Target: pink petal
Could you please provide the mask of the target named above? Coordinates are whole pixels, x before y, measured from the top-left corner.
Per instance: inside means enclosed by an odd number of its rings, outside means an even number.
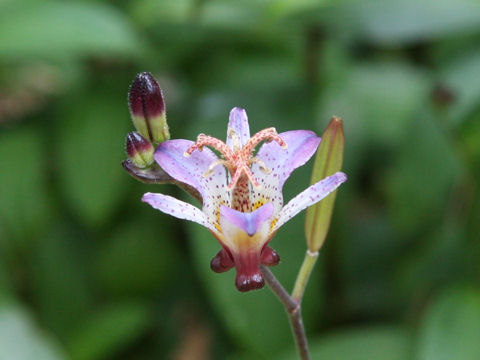
[[[296,215],[301,211],[323,199],[337,188],[341,184],[347,180],[346,174],[338,172],[333,175],[326,178],[316,183],[305,190],[291,200],[282,208],[278,214],[278,219],[273,228],[272,232],[276,231],[285,223]]]
[[[285,182],[293,171],[298,167],[304,165],[316,151],[321,139],[313,132],[305,130],[296,130],[278,134],[287,144],[287,149],[284,149],[275,142],[264,143],[258,152],[256,157],[262,161],[271,172],[267,173],[261,169],[258,163],[252,164],[252,170],[256,178],[262,187],[260,189],[252,191],[252,198],[253,202],[260,201],[271,201],[274,205],[274,213],[278,212],[281,208],[283,204],[282,189]]]
[[[225,218],[232,224],[242,230],[250,236],[253,236],[268,219],[272,216],[273,212],[273,203],[267,203],[256,210],[249,213],[241,212],[225,206],[220,206],[220,216]]]
[[[163,142],[157,148],[155,154],[155,160],[170,176],[179,181],[190,185],[199,191],[203,199],[203,210],[207,215],[210,222],[214,224],[217,220],[216,213],[220,204],[230,205],[230,192],[227,188],[227,180],[225,168],[220,165],[216,166],[210,175],[204,176],[212,163],[218,159],[211,149],[205,148],[201,151],[196,150],[188,157],[184,156],[185,151],[194,143],[191,141],[179,139]]]
[[[273,213],[273,205],[269,203],[250,213],[244,213],[222,206],[220,216],[220,224],[223,237],[220,241],[231,257],[237,273],[235,283],[237,288],[241,291],[248,291],[260,288],[264,286],[264,281],[259,268],[260,264],[264,262],[270,265],[275,265],[279,259],[278,255],[268,250],[263,257],[262,251],[269,240],[270,219]],[[215,265],[214,270],[224,271],[232,264],[226,261],[218,266],[218,260],[227,260],[222,255],[221,258],[215,261]]]
[[[217,229],[209,222],[205,214],[201,210],[196,207],[167,195],[152,193],[147,193],[142,196],[142,201],[148,203],[154,208],[174,217],[195,222],[218,234]]]
[[[233,149],[233,145],[234,143],[229,133],[230,129],[232,129],[238,137],[240,147],[246,144],[250,138],[250,133],[248,120],[247,115],[245,110],[241,108],[236,107],[231,110],[229,118],[227,133],[227,139],[226,143],[229,147]]]

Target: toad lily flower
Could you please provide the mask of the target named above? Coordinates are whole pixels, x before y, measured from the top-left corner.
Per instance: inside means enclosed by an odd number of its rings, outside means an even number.
[[[260,264],[271,266],[279,263],[279,255],[267,245],[278,229],[296,214],[324,198],[346,180],[346,175],[338,172],[314,184],[299,194],[283,206],[282,187],[294,169],[306,163],[318,147],[321,139],[313,132],[304,130],[290,131],[278,134],[274,128],[265,129],[250,137],[249,126],[245,110],[235,107],[230,114],[226,142],[200,133],[196,142],[180,139],[163,142],[157,148],[154,156],[158,164],[174,179],[192,186],[201,194],[203,201],[202,210],[189,204],[163,194],[146,193],[141,200],[158,210],[181,219],[189,220],[203,225],[217,238],[223,249],[212,259],[211,267],[214,272],[223,272],[235,267],[237,272],[236,277],[236,287],[241,291],[247,291],[264,287],[264,281],[259,268]],[[208,146],[221,154],[220,159]],[[254,149],[263,142],[255,156]]]

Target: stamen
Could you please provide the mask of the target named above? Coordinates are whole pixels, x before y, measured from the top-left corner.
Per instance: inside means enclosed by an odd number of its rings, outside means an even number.
[[[228,169],[229,165],[229,162],[225,160],[221,159],[218,159],[210,164],[208,169],[204,172],[203,177],[207,177],[211,175],[212,174],[215,167],[219,165],[223,165],[224,166]]]
[[[240,139],[234,129],[229,128],[227,136],[232,140],[233,145],[233,149],[221,140],[204,134],[199,135],[196,142],[185,151],[184,156],[188,158],[195,150],[202,151],[204,146],[208,146],[221,153],[222,159],[218,159],[211,163],[203,176],[207,177],[212,173],[214,168],[219,165],[223,165],[229,172],[232,178],[227,188],[231,190],[235,188],[240,179],[244,176],[250,181],[255,188],[260,188],[261,184],[256,179],[251,169],[252,163],[257,163],[262,171],[268,175],[271,171],[264,162],[257,158],[251,156],[256,146],[263,141],[267,142],[276,141],[282,148],[286,149],[287,145],[283,139],[277,134],[276,129],[272,127],[260,131],[250,138],[242,148]]]
[[[237,168],[237,169],[234,174],[231,181],[230,182],[227,187],[230,190],[234,189],[235,186],[240,178],[242,171],[238,171],[241,170]]]
[[[235,130],[233,128],[229,128],[227,137],[231,139],[233,143],[233,150],[236,152],[241,150],[241,142],[239,137]]]
[[[276,132],[275,128],[271,127],[260,131],[253,136],[249,140],[242,149],[242,152],[247,152],[251,154],[257,145],[263,141],[267,142],[276,141],[283,149],[287,149],[287,144]]]
[[[256,157],[254,157],[249,160],[249,165],[254,164],[252,163],[257,163],[259,166],[260,170],[261,170],[266,174],[270,174],[272,170],[268,168],[264,162],[258,158]]]
[[[242,173],[245,175],[255,188],[260,188],[261,184],[257,181],[252,171],[251,170],[249,165],[244,164],[237,168],[230,183],[227,186],[230,190],[234,188],[240,179],[242,175]]]
[[[220,152],[223,157],[227,160],[231,158],[234,154],[230,148],[222,141],[216,138],[203,134],[197,136],[197,141],[193,145],[188,148],[184,154],[185,158],[189,156],[196,150],[202,151],[204,146],[208,146]]]

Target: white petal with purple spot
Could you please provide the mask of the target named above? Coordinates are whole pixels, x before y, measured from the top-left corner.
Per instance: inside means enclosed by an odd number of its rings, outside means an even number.
[[[287,149],[283,149],[280,145],[275,142],[266,143],[262,145],[256,156],[260,160],[264,163],[266,167],[270,172],[262,170],[261,164],[255,163],[252,166],[252,171],[262,188],[252,190],[252,200],[255,204],[256,201],[271,201],[275,208],[274,212],[278,212],[282,208],[283,202],[282,189],[285,182],[293,171],[298,167],[303,165],[309,160],[316,150],[321,140],[316,134],[311,131],[303,130],[296,130],[278,134],[287,143]]]
[[[205,148],[201,151],[194,151],[188,158],[184,156],[185,151],[194,143],[187,140],[169,140],[159,145],[155,152],[155,159],[160,166],[171,176],[176,180],[190,185],[199,191],[203,199],[203,211],[207,214],[209,221],[216,224],[218,207],[222,204],[228,206],[230,205],[230,192],[227,188],[227,178],[225,168],[220,165],[214,167],[210,174],[205,176],[208,171],[211,164],[219,159],[210,149]]]
[[[154,208],[174,217],[195,222],[218,234],[218,232],[209,221],[204,213],[196,207],[167,195],[152,193],[147,193],[142,196],[142,201],[149,204]]]
[[[336,189],[341,184],[347,180],[346,174],[338,172],[333,175],[326,178],[314,184],[289,201],[279,212],[277,221],[271,231],[274,232],[289,220],[295,216],[301,211],[323,199]]]
[[[229,121],[227,131],[227,138],[226,143],[230,148],[234,149],[234,140],[230,131],[231,128],[237,137],[239,144],[237,144],[241,147],[247,143],[250,138],[250,133],[248,120],[247,115],[245,110],[241,108],[235,107],[230,111]]]

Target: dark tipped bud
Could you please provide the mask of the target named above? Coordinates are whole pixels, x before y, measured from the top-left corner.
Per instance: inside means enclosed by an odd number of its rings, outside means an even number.
[[[129,107],[133,123],[139,133],[151,142],[155,142],[159,143],[169,139],[170,135],[166,118],[165,104],[163,98],[162,92],[158,84],[151,74],[146,71],[137,75],[130,88],[129,97]]]
[[[127,155],[129,159],[133,164],[139,168],[144,168],[148,167],[153,164],[154,160],[154,148],[152,144],[146,139],[141,135],[135,132],[130,132],[126,138],[126,149]]]

